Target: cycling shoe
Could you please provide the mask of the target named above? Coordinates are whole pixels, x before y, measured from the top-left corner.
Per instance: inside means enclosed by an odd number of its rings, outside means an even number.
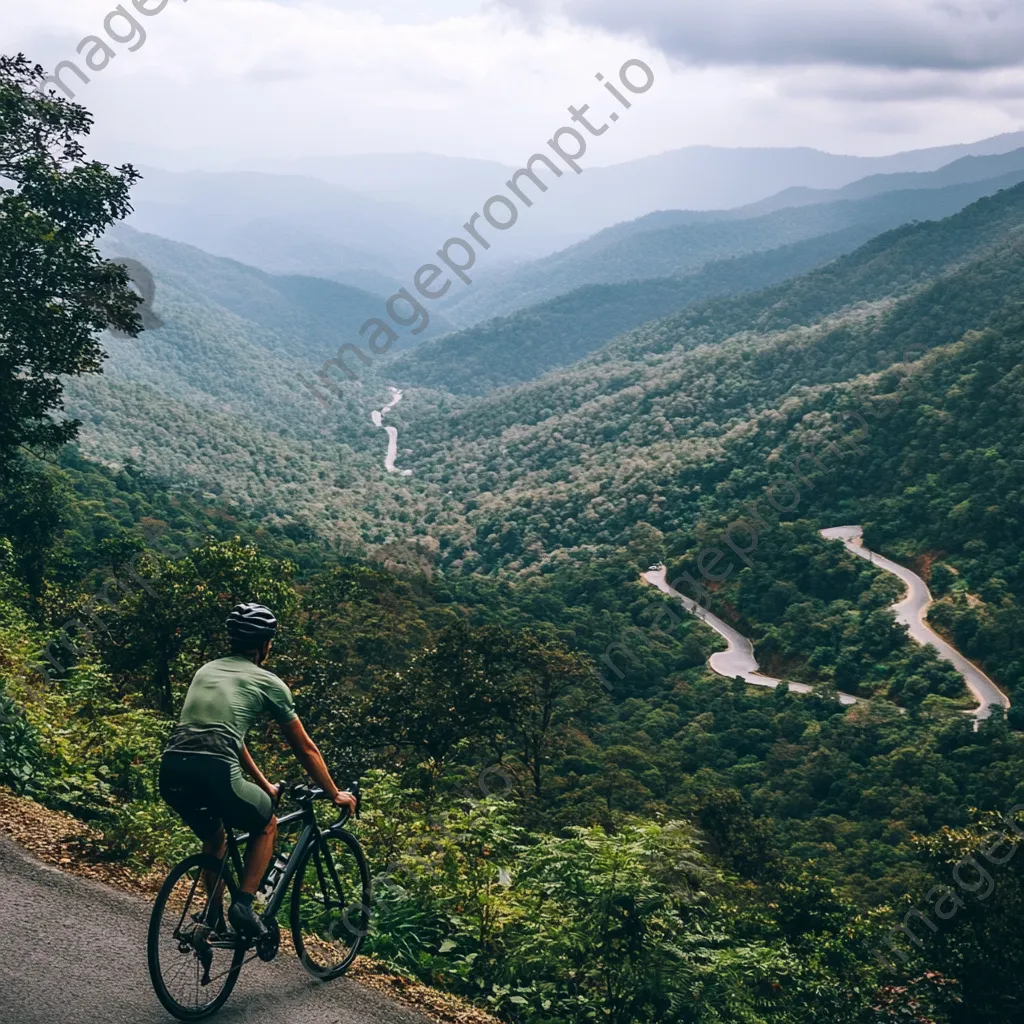
[[[255,939],[262,938],[266,933],[266,929],[260,917],[256,912],[251,904],[244,904],[234,901],[229,910],[228,917],[231,925],[239,935],[249,939]]]

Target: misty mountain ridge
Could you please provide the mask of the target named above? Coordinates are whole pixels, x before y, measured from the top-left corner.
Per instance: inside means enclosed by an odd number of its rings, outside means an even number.
[[[405,281],[489,196],[503,191],[515,165],[422,154],[397,154],[265,162],[255,166],[274,170],[168,172],[151,167],[135,191],[136,213],[129,223],[140,230],[195,245],[215,254],[239,259],[273,273],[302,273],[389,292],[385,282]],[[506,263],[542,258],[616,224],[660,210],[721,210],[758,202],[789,188],[831,189],[843,187],[867,175],[933,171],[962,157],[996,155],[1024,146],[1024,134],[1016,133],[968,144],[927,149],[883,157],[844,157],[806,148],[729,149],[704,146],[691,147],[612,166],[587,166],[582,176],[563,174],[513,231],[508,232],[479,265],[484,277]]]
[[[568,249],[534,263],[502,271],[460,295],[446,307],[446,315],[464,327],[498,316],[506,316],[587,285],[620,283],[692,273],[709,262],[761,252],[858,227],[864,229],[850,237],[860,242],[907,221],[945,218],[982,197],[1013,186],[1024,179],[1024,159],[1019,160],[1020,168],[993,179],[946,186],[884,192],[864,199],[843,199],[783,208],[770,213],[744,218],[695,218],[687,211],[660,212],[614,227]]]

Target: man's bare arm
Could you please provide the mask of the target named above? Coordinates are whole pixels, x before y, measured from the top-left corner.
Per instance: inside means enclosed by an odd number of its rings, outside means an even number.
[[[356,799],[352,794],[340,791],[331,777],[318,747],[306,731],[300,720],[296,718],[280,727],[284,735],[300,763],[321,789],[339,806],[346,806],[354,813],[356,805]]]
[[[240,755],[240,761],[243,769],[254,781],[276,803],[278,796],[278,788],[269,782],[255,763],[244,743]]]

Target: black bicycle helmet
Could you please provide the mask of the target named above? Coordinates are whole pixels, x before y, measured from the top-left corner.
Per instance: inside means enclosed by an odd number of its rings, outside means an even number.
[[[238,604],[232,611],[226,621],[228,635],[233,640],[242,640],[251,641],[255,644],[264,644],[276,635],[278,623],[272,611],[264,605],[253,603]]]

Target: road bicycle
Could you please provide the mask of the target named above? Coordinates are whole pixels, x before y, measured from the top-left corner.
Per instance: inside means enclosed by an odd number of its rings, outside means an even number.
[[[276,957],[283,938],[276,918],[291,887],[290,932],[295,951],[308,973],[324,982],[342,975],[354,960],[369,929],[371,886],[368,864],[357,838],[346,828],[351,814],[347,808],[332,826],[322,829],[315,814],[315,801],[328,799],[321,789],[302,786],[284,787],[278,802],[289,796],[299,809],[277,820],[279,832],[301,829],[292,850],[277,854],[266,872],[254,905],[263,918],[266,934],[255,941],[235,934],[226,923],[231,902],[236,896],[243,863],[240,850],[251,837],[227,832],[227,855],[223,859],[203,854],[190,856],[173,868],[162,886],[152,912],[148,936],[148,964],[153,985],[160,1002],[173,1016],[184,1021],[197,1021],[219,1011],[230,995],[245,964],[257,959],[268,962]],[[223,915],[219,922],[211,894],[220,892]],[[349,788],[357,798],[357,814],[360,798],[358,783]]]

